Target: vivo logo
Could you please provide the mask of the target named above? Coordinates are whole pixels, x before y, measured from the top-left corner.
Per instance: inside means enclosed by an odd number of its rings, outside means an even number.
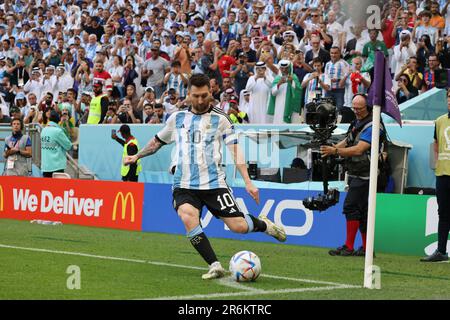
[[[271,210],[274,209],[274,222],[284,227],[287,235],[294,236],[304,236],[308,234],[312,228],[313,224],[313,211],[305,208],[301,200],[293,200],[289,199],[283,200],[275,204],[275,200],[270,199],[265,202],[261,212],[252,212],[251,214],[255,216],[262,215],[268,215]],[[283,223],[283,215],[286,210],[296,210],[299,214],[303,214],[305,217],[304,225],[298,226],[287,225]],[[201,220],[201,224],[203,228],[207,227],[214,216],[208,211]],[[249,214],[243,198],[236,198],[237,204],[244,214]],[[225,230],[229,230],[225,224],[224,226]]]

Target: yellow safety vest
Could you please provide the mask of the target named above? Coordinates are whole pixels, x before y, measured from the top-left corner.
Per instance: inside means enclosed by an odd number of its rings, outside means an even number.
[[[450,176],[450,120],[447,113],[436,120],[436,136],[438,144],[438,159],[437,159],[435,172],[436,176],[441,176],[446,175]]]
[[[88,117],[87,124],[99,124],[101,117],[101,100],[105,95],[103,94],[98,96],[97,96],[92,99],[90,105],[89,113]]]
[[[126,143],[125,143],[123,151],[122,161],[121,172],[121,176],[126,176],[128,173],[130,169],[130,167],[129,165],[125,165],[123,164],[125,157],[129,156],[128,155],[127,150],[127,146],[130,144],[135,144],[137,147],[139,152],[139,145],[137,140],[135,139],[131,139],[131,140]],[[137,165],[136,174],[137,176],[142,170],[141,160],[140,159],[137,161]]]
[[[240,123],[237,116],[233,114],[230,114],[229,116],[233,123]],[[238,114],[239,118],[243,119],[243,121],[246,115],[246,113],[242,111],[241,110]]]

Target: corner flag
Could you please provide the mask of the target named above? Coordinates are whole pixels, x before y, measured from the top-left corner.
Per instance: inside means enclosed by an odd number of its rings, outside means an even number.
[[[392,80],[389,67],[384,54],[380,51],[376,51],[375,55],[374,72],[374,79],[368,94],[368,99],[372,106],[376,105],[381,106],[381,111],[397,121],[397,123],[402,127],[401,116],[397,101],[392,89]]]

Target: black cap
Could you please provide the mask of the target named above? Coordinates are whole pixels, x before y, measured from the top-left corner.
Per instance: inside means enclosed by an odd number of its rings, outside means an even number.
[[[127,124],[123,124],[120,128],[119,131],[123,136],[123,134],[130,135],[131,131],[129,126]]]

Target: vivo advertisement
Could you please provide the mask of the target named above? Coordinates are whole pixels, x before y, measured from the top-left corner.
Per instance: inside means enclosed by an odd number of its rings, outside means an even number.
[[[264,189],[260,189],[260,205],[256,204],[247,193],[244,188],[233,188],[234,196],[238,205],[244,213],[249,213],[255,216],[265,214],[273,221],[284,226],[287,234],[287,244],[327,247],[336,247],[345,242],[345,218],[342,214],[342,208],[346,193],[340,193],[340,202],[336,205],[323,212],[313,211],[304,208],[302,201],[305,197],[317,195],[317,191],[308,191]],[[165,184],[145,184],[142,231],[181,234],[186,234],[183,224],[172,206],[173,202],[171,195],[171,185]],[[274,239],[263,233],[237,234],[229,231],[221,220],[217,219],[204,208],[201,221],[202,226],[209,238],[224,238],[270,242],[278,242]]]

